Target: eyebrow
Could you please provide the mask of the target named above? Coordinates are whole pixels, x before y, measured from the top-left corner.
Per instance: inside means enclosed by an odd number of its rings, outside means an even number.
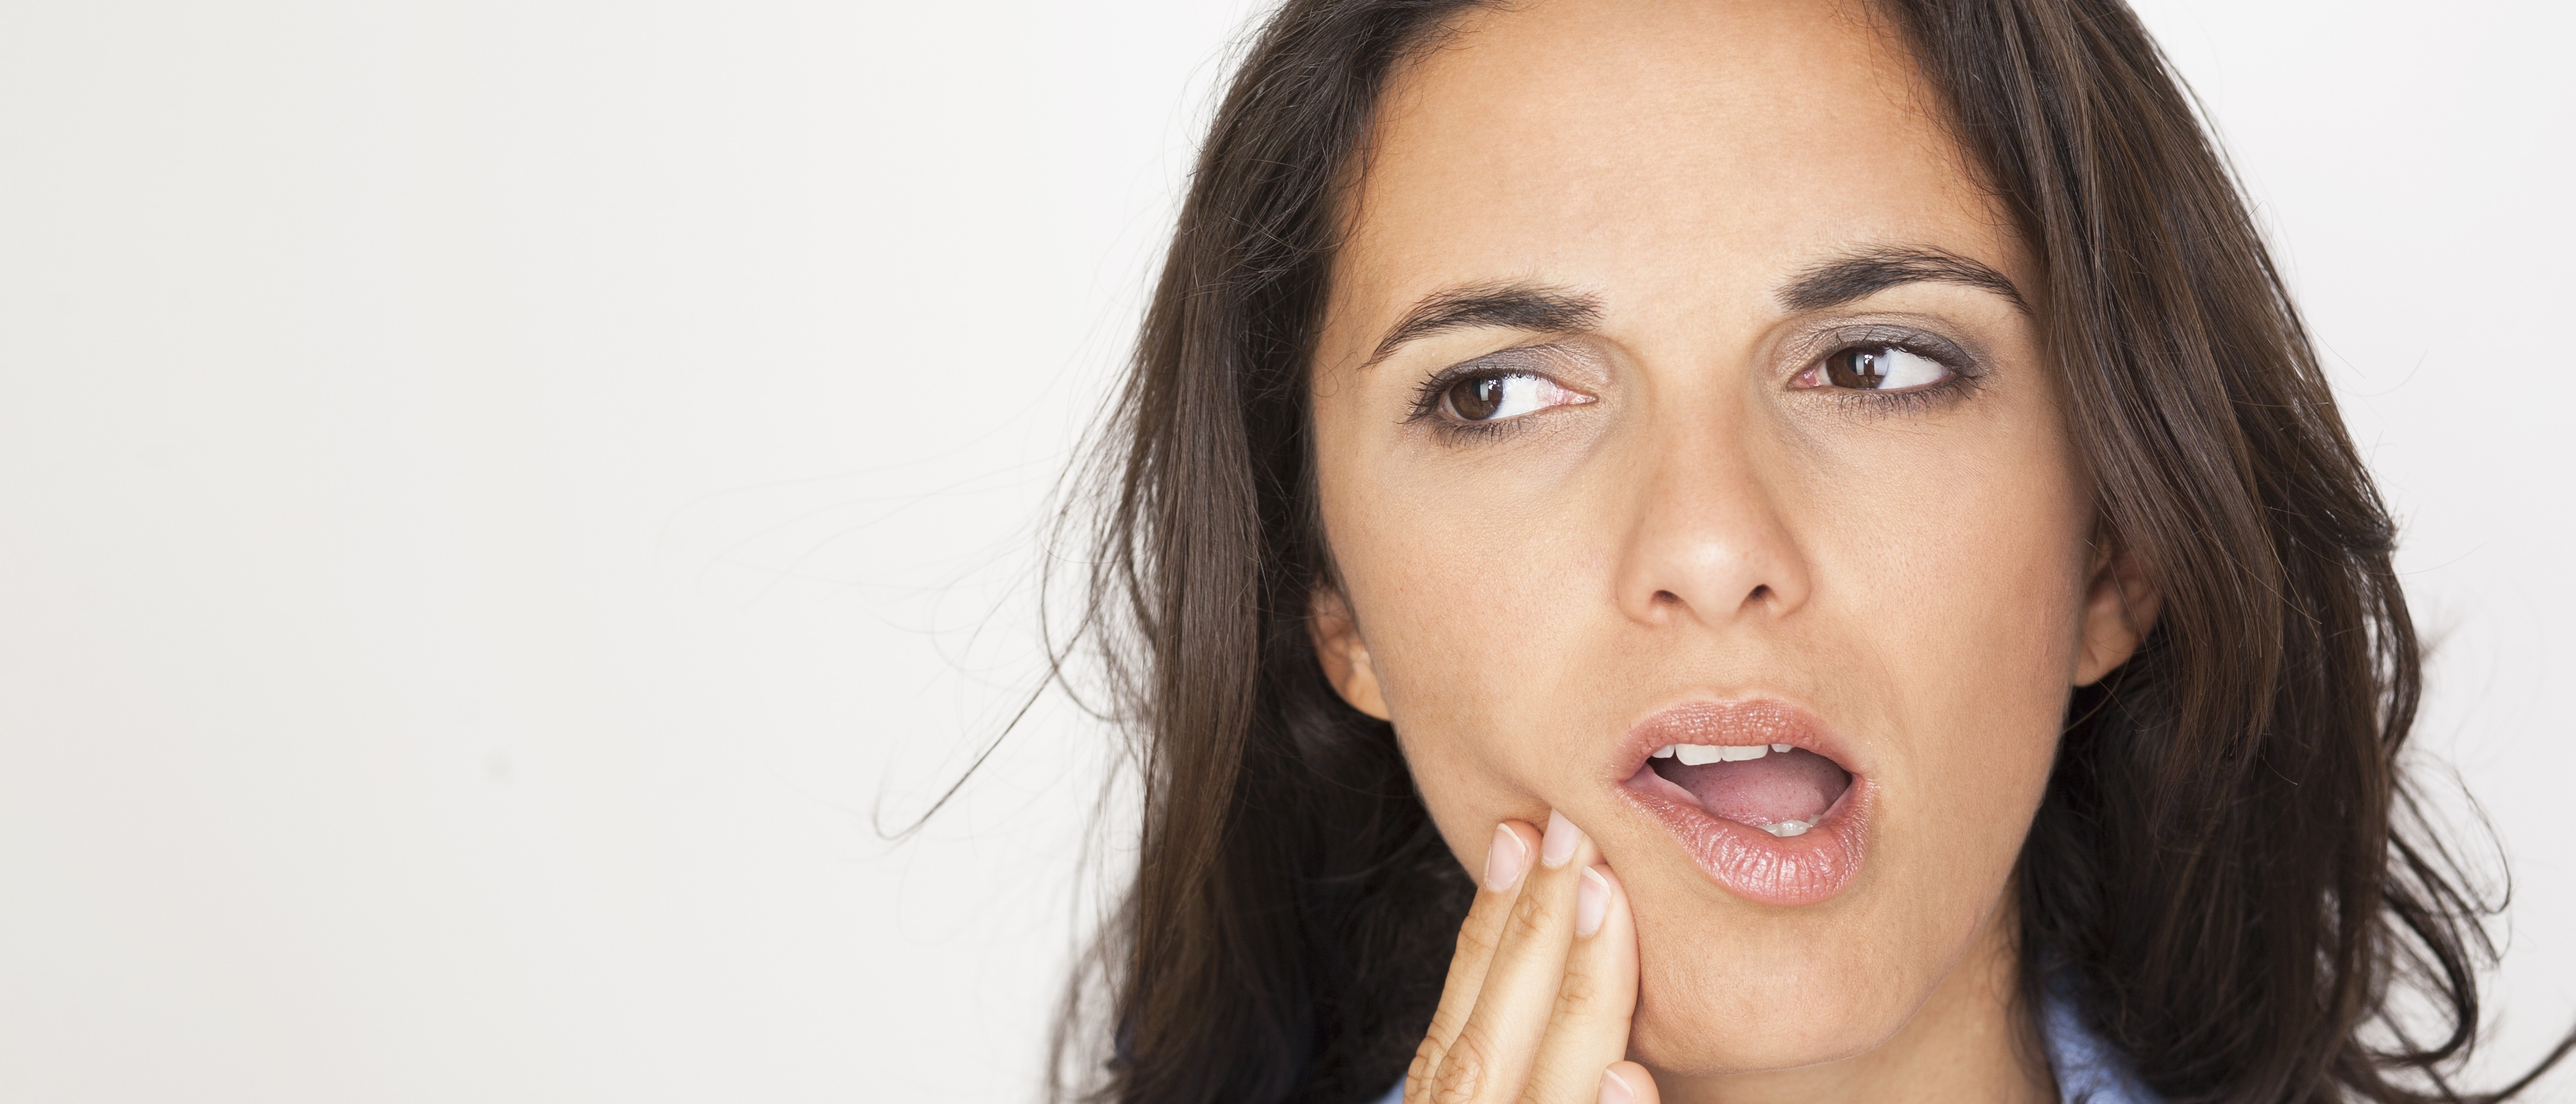
[[[1974,260],[1938,249],[1902,247],[1868,250],[1814,266],[1776,293],[1781,304],[1793,312],[1805,313],[1843,305],[1896,286],[1917,282],[1947,282],[1985,289],[2006,299],[2027,316],[2030,306],[2013,283],[1995,269]]]
[[[1426,295],[1390,329],[1361,368],[1376,366],[1404,345],[1438,334],[1468,328],[1496,327],[1538,333],[1576,333],[1594,329],[1603,313],[1599,297],[1560,286],[1521,281],[1455,286]],[[1864,251],[1815,265],[1779,291],[1776,298],[1790,311],[1804,313],[1843,305],[1900,285],[1918,282],[1946,282],[1979,288],[2001,296],[2027,315],[2031,308],[2014,283],[1993,268],[1972,259],[1934,248],[1892,247]]]
[[[1470,328],[1494,327],[1541,333],[1570,333],[1590,330],[1601,320],[1601,304],[1597,297],[1562,287],[1528,282],[1510,282],[1458,286],[1437,291],[1423,298],[1388,332],[1362,367],[1374,366],[1406,344],[1441,333]]]

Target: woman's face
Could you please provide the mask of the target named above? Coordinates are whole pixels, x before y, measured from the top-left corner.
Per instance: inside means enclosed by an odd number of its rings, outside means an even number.
[[[2070,689],[2126,659],[2143,595],[2130,571],[2093,553],[2090,495],[2034,315],[2045,285],[2027,249],[1931,112],[1907,56],[1857,12],[1801,5],[1553,2],[1478,16],[1391,87],[1354,197],[1313,374],[1316,457],[1324,525],[1343,589],[1319,599],[1318,648],[1347,699],[1392,720],[1434,818],[1464,863],[1476,868],[1498,821],[1562,813],[1594,838],[1634,902],[1642,986],[1632,1053],[1679,1074],[1784,1068],[1860,1054],[1892,1039],[1925,1007],[1994,995],[2006,945],[2005,884],[2045,784]]]

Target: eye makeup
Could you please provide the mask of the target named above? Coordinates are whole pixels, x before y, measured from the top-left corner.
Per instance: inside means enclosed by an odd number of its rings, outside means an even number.
[[[1559,381],[1560,371],[1550,371],[1565,351],[1560,346],[1545,345],[1510,348],[1453,365],[1434,374],[1418,385],[1406,424],[1427,424],[1434,432],[1452,440],[1487,438],[1522,429],[1547,410],[1596,402],[1596,397]]]
[[[1974,392],[1988,369],[1967,346],[1923,325],[1874,319],[1818,326],[1788,345],[1796,370],[1786,381],[1787,391],[1855,415],[1889,416],[1928,411],[1963,400]],[[1549,410],[1595,403],[1598,397],[1565,382],[1568,358],[1579,355],[1557,343],[1504,349],[1455,364],[1430,375],[1416,387],[1404,424],[1421,424],[1451,444],[1487,440],[1529,429]]]
[[[1897,414],[1930,410],[1965,398],[1973,393],[1988,371],[1984,363],[1959,343],[1926,328],[1882,322],[1822,327],[1797,344],[1826,351],[1800,360],[1800,369],[1788,380],[1788,390],[1861,414]]]

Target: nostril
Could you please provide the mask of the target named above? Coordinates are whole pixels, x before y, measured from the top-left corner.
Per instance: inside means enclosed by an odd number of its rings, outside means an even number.
[[[1678,605],[1682,603],[1678,595],[1668,590],[1659,590],[1652,596],[1652,603],[1659,606],[1664,605]]]
[[[1773,590],[1766,584],[1756,586],[1748,596],[1747,603],[1764,603],[1769,601],[1774,597]]]

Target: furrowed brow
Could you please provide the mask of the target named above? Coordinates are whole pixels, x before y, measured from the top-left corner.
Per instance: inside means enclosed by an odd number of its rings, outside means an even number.
[[[1558,287],[1526,283],[1464,285],[1445,289],[1424,297],[1388,332],[1362,367],[1375,366],[1405,344],[1441,333],[1470,328],[1493,327],[1540,333],[1572,333],[1592,329],[1600,320],[1601,308],[1597,297]]]
[[[1853,302],[1889,288],[1913,282],[1946,282],[1981,288],[2003,297],[2027,316],[2031,309],[2016,286],[2001,273],[1977,261],[1937,249],[1891,248],[1867,251],[1814,266],[1778,292],[1777,298],[1788,310],[1801,313],[1821,310]]]

